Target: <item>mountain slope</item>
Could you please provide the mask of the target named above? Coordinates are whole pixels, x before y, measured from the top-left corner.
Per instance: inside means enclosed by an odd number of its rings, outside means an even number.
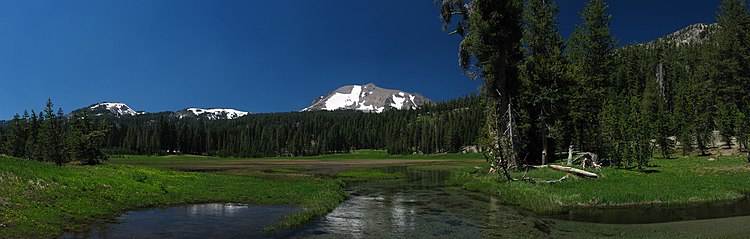
[[[418,93],[409,93],[404,91],[381,88],[372,83],[365,85],[350,85],[341,87],[325,95],[316,98],[309,107],[303,109],[302,111],[328,110],[329,111],[346,109],[351,110],[356,110],[368,112],[382,112],[389,109],[415,109],[420,107],[425,104],[430,104],[434,102]]]
[[[120,102],[100,102],[102,103],[97,103],[87,107],[89,113],[99,116],[105,115],[118,117],[123,116],[134,116],[142,113],[137,112],[130,107],[124,103]],[[84,109],[80,109],[73,112],[79,112]]]
[[[235,119],[249,114],[251,113],[232,109],[212,108],[208,109],[198,108],[187,108],[174,113],[178,118],[193,117],[205,117],[210,120],[223,119]]]
[[[686,27],[670,34],[650,42],[646,43],[646,45],[654,44],[660,42],[665,42],[669,44],[674,44],[678,45],[700,43],[704,42],[711,38],[711,37],[715,31],[719,26],[715,23],[709,24],[701,23],[693,24]]]

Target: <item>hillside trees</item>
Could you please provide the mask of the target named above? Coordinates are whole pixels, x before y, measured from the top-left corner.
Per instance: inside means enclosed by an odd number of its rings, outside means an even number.
[[[717,22],[720,27],[716,33],[716,40],[718,44],[717,54],[718,64],[722,69],[717,71],[716,79],[718,107],[717,122],[725,142],[731,143],[731,136],[736,135],[741,143],[746,144],[749,132],[746,122],[750,121],[747,116],[750,115],[750,82],[750,13],[747,0],[725,0],[721,3],[717,16]]]
[[[443,0],[441,6],[441,17],[444,23],[444,29],[448,28],[453,21],[454,15],[459,18],[452,33],[458,34],[464,38],[459,46],[459,64],[469,78],[483,80],[481,91],[484,101],[485,111],[484,138],[485,146],[488,158],[491,162],[491,171],[502,170],[507,178],[511,179],[507,169],[517,166],[518,157],[514,143],[514,137],[516,133],[513,117],[515,113],[513,109],[513,103],[517,103],[521,83],[518,77],[518,66],[522,57],[521,53],[522,21],[523,4],[521,0],[473,0],[465,2],[464,0]]]

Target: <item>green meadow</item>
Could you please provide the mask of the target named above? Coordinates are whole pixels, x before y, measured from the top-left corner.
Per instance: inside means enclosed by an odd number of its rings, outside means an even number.
[[[482,192],[501,199],[507,203],[542,214],[551,214],[562,213],[571,208],[651,207],[686,207],[737,200],[745,197],[750,191],[750,166],[744,157],[717,157],[713,160],[708,160],[712,157],[689,157],[676,159],[652,159],[646,170],[640,171],[605,167],[599,171],[591,170],[601,176],[597,179],[585,179],[573,177],[558,183],[551,184],[543,183],[530,183],[521,181],[509,183],[499,178],[497,174],[489,175],[484,164],[478,164],[453,168],[449,184],[461,187],[468,190]],[[549,169],[528,170],[527,177],[545,180],[557,180],[567,173]],[[520,178],[525,172],[515,172],[514,177]]]
[[[336,179],[298,175],[287,175],[283,177],[265,178],[201,173],[179,172],[146,167],[117,165],[83,166],[72,166],[60,167],[49,164],[0,156],[0,238],[45,238],[58,236],[65,230],[82,230],[90,223],[110,219],[129,210],[206,202],[230,202],[256,204],[296,205],[302,207],[302,211],[290,214],[268,230],[293,227],[325,214],[334,209],[346,197],[342,182]]]

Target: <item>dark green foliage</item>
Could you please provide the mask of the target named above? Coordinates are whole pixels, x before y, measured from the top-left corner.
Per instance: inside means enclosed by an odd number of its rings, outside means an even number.
[[[94,165],[103,163],[107,158],[102,149],[104,146],[104,141],[106,134],[103,124],[104,121],[100,121],[100,125],[95,125],[86,109],[82,114],[75,114],[71,115],[71,121],[67,137],[70,156],[71,160],[80,162],[86,165]]]
[[[64,141],[62,115],[55,114],[52,101],[48,98],[44,112],[44,116],[45,120],[42,122],[38,148],[41,154],[41,158],[46,161],[53,162],[60,166],[67,163],[68,159],[65,154],[65,146]]]
[[[8,135],[0,138],[3,146],[3,152],[15,157],[39,161],[53,162],[58,165],[63,165],[71,161],[75,161],[90,165],[102,163],[107,157],[102,151],[104,135],[104,124],[94,125],[87,115],[74,115],[70,118],[65,118],[61,108],[54,114],[52,101],[48,99],[43,113],[36,114],[32,109],[31,115],[25,111],[22,117],[16,115],[8,125],[0,125],[0,136]]]
[[[569,114],[570,120],[568,128],[573,130],[571,134],[573,144],[583,151],[601,151],[599,124],[599,118],[605,96],[605,90],[607,81],[613,68],[612,54],[615,47],[614,37],[610,35],[610,24],[612,16],[607,12],[608,6],[603,0],[590,0],[586,5],[582,13],[583,25],[576,27],[574,33],[569,39],[567,56],[570,61],[570,76],[575,81],[572,88]]]
[[[518,105],[522,107],[518,110],[523,116],[518,127],[523,131],[524,146],[521,155],[528,155],[527,160],[534,163],[540,162],[545,165],[552,157],[561,147],[555,148],[555,144],[548,141],[564,141],[560,134],[554,134],[562,129],[560,122],[567,113],[567,88],[570,84],[565,76],[567,64],[563,54],[563,40],[558,31],[556,16],[559,11],[554,0],[531,0],[526,3],[524,14],[524,29],[523,42],[525,57],[520,71],[523,85]],[[542,152],[548,152],[544,158]]]
[[[21,118],[17,113],[10,123],[7,128],[7,135],[4,142],[4,152],[12,156],[21,157],[25,155],[25,144],[27,136],[26,129],[26,119]]]
[[[513,118],[515,113],[513,104],[518,102],[522,83],[518,76],[518,67],[523,57],[521,49],[523,4],[521,0],[443,0],[441,7],[441,17],[444,23],[445,31],[453,21],[453,17],[458,16],[453,33],[459,34],[464,38],[459,46],[459,65],[469,78],[473,80],[479,79],[483,81],[481,92],[483,97],[485,109],[485,122],[483,127],[481,143],[494,170],[501,169],[505,172],[505,176],[510,179],[507,172],[509,168],[518,166],[517,146],[514,142],[514,137],[517,131]]]
[[[750,118],[746,117],[750,114],[750,66],[750,13],[747,0],[724,0],[720,6],[716,21],[720,27],[716,33],[716,40],[718,47],[716,52],[717,68],[715,80],[717,85],[716,92],[717,99],[720,103],[717,118],[717,125],[723,137],[728,143],[731,135],[738,136],[738,141],[746,147],[747,139],[750,134],[746,125]]]

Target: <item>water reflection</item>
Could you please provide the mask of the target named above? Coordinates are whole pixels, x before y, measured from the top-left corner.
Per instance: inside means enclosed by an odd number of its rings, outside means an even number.
[[[231,217],[235,216],[239,213],[242,213],[243,210],[247,210],[249,207],[248,205],[231,203],[227,203],[225,204],[208,204],[192,205],[186,206],[189,215],[192,217],[218,216],[223,217]]]
[[[545,218],[503,204],[496,198],[443,186],[450,173],[443,171],[425,171],[409,172],[403,167],[386,168],[390,172],[404,172],[408,177],[404,180],[395,180],[359,182],[348,185],[350,198],[326,216],[298,230],[264,235],[262,228],[277,221],[280,216],[288,214],[299,209],[294,207],[262,206],[235,204],[207,204],[141,211],[128,213],[118,219],[123,223],[97,225],[85,233],[65,234],[63,238],[262,238],[267,237],[318,238],[540,238],[746,238],[750,233],[750,216],[648,224],[604,224]],[[737,207],[729,210],[747,213],[750,208]],[[714,213],[722,210],[713,207]]]
[[[299,231],[292,237],[311,238],[479,238],[492,235],[493,228],[485,226],[493,214],[488,214],[490,207],[495,207],[498,214],[508,213],[511,209],[501,205],[489,203],[486,198],[460,190],[444,187],[444,183],[450,174],[446,171],[425,171],[409,172],[402,167],[386,168],[391,172],[401,170],[407,174],[406,180],[396,180],[354,183],[348,187],[350,195],[349,199],[324,218]],[[544,235],[524,230],[519,230],[528,235]]]
[[[678,238],[682,237],[699,238],[713,237],[734,238],[746,238],[750,233],[750,227],[746,227],[750,217],[739,217],[692,221],[685,221],[651,224],[632,224],[628,225],[593,223],[538,217],[532,213],[502,204],[497,198],[469,192],[461,189],[444,187],[444,183],[450,174],[443,171],[407,172],[405,167],[395,167],[385,169],[390,172],[405,172],[407,176],[406,180],[359,182],[348,185],[350,198],[325,217],[292,234],[292,238]]]
[[[95,225],[88,231],[80,233],[65,233],[62,238],[249,238],[279,237],[284,235],[263,233],[263,228],[276,222],[282,216],[301,209],[294,207],[233,204],[220,204],[204,204],[129,212],[118,218],[119,223],[112,223]]]

